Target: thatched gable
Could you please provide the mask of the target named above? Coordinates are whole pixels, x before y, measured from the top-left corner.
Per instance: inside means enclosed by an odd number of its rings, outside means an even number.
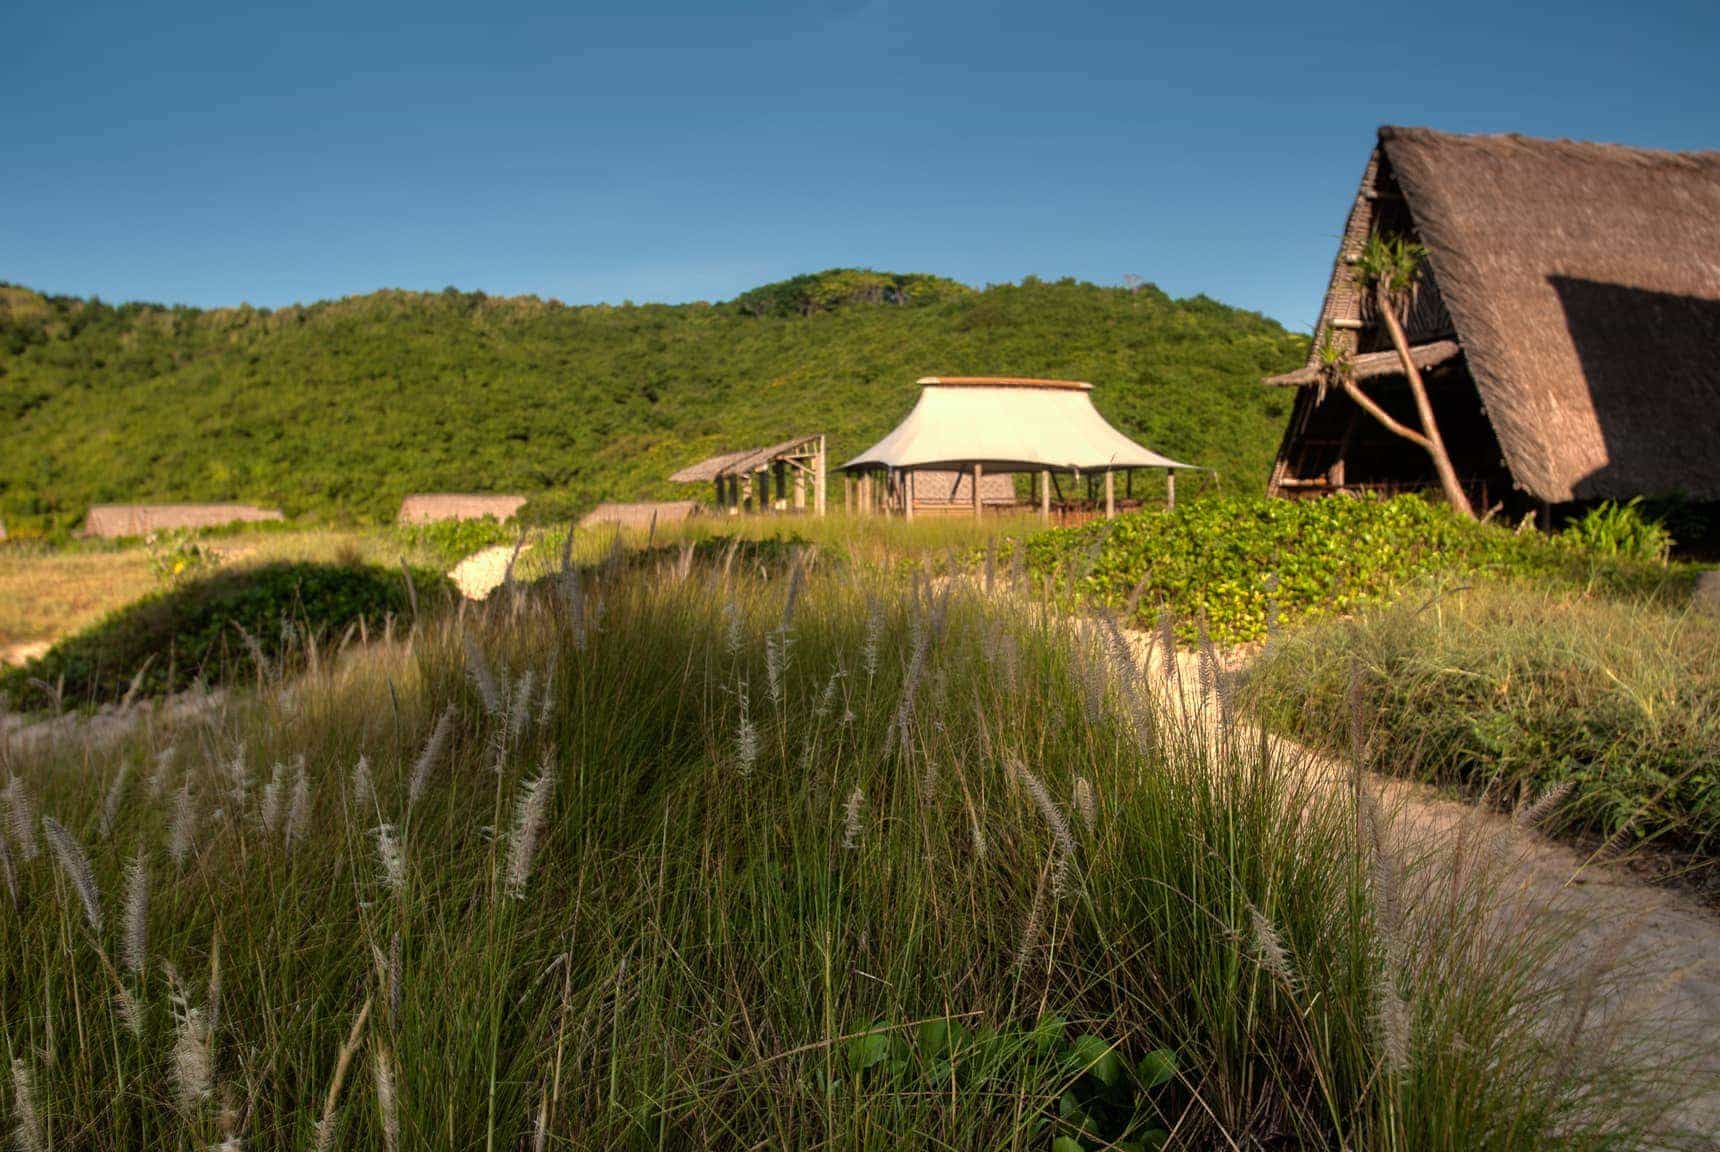
[[[1720,499],[1720,194],[1720,152],[1671,152],[1515,136],[1463,136],[1422,129],[1383,127],[1350,216],[1316,332],[1315,348],[1330,332],[1364,358],[1384,348],[1369,328],[1347,261],[1372,230],[1412,233],[1428,250],[1427,282],[1407,326],[1412,344],[1455,338],[1515,485],[1547,503],[1682,491],[1699,499]],[[1318,362],[1311,356],[1309,368],[1273,382],[1313,383]]]
[[[767,446],[720,454],[684,468],[672,474],[668,479],[675,483],[703,483],[723,478],[745,478],[768,469],[776,462],[783,459],[815,456],[819,450],[819,436],[795,438]]]

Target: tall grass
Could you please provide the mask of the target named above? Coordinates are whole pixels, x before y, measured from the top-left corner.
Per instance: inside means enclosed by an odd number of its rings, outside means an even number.
[[[1010,592],[822,566],[801,555],[786,565],[681,565],[674,557],[551,578],[228,705],[174,731],[161,724],[99,758],[72,745],[11,756],[15,890],[0,913],[0,1028],[14,1072],[5,1126],[53,1148],[392,1147],[1624,1148],[1641,1147],[1655,1104],[1638,1069],[1571,1042],[1583,1028],[1539,1026],[1563,993],[1538,963],[1558,941],[1501,919],[1486,875],[1445,876],[1394,845],[1384,822],[1247,734],[1161,705],[1126,641]],[[52,850],[17,851],[49,817]]]
[[[1352,668],[1380,761],[1393,771],[1460,788],[1499,806],[1534,812],[1536,824],[1551,832],[1588,832],[1604,838],[1608,855],[1644,842],[1689,851],[1712,872],[1720,825],[1720,623],[1693,611],[1491,584],[1442,593],[1426,591],[1357,617],[1285,635],[1269,645],[1252,673],[1258,705],[1273,724],[1332,749],[1347,742]]]

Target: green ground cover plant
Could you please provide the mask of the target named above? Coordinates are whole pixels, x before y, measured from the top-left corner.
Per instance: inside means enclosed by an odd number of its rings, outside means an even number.
[[[105,752],[48,743],[11,754],[4,793],[10,871],[0,921],[0,1026],[11,1062],[8,1124],[41,1145],[129,1148],[699,1147],[1126,1149],[1177,1148],[1636,1149],[1652,1137],[1651,1061],[1575,1044],[1601,983],[1565,988],[1538,966],[1557,939],[1493,914],[1498,890],[1472,871],[1452,881],[1390,847],[1376,806],[1350,807],[1269,746],[1164,711],[1116,637],[982,580],[903,578],[868,567],[689,565],[662,554],[518,587],[258,693],[233,695],[184,727],[148,723]],[[1534,1021],[1551,1003],[1576,1014],[1549,1033]]]
[[[1591,833],[1604,837],[1608,856],[1644,842],[1687,851],[1710,869],[1720,841],[1720,620],[1684,611],[1517,586],[1429,592],[1284,636],[1267,646],[1251,672],[1250,692],[1267,723],[1328,749],[1348,746],[1354,691],[1378,762],[1389,770],[1444,784],[1508,809],[1551,796],[1537,820],[1549,833]]]
[[[11,535],[67,535],[93,502],[236,499],[284,509],[289,518],[346,524],[388,524],[409,492],[515,490],[531,497],[530,518],[560,522],[601,500],[706,497],[706,490],[667,484],[668,474],[707,455],[824,432],[833,463],[859,452],[912,409],[920,376],[935,373],[1068,375],[1095,383],[1095,405],[1124,432],[1171,456],[1216,469],[1225,484],[1247,489],[1263,479],[1288,410],[1283,390],[1260,388],[1259,379],[1302,362],[1307,340],[1262,317],[1201,298],[1174,300],[1160,291],[1034,280],[973,290],[934,278],[839,270],[767,286],[727,304],[569,306],[534,298],[394,291],[274,310],[112,305],[0,285],[0,516]]]
[[[1342,614],[1379,602],[1430,576],[1543,581],[1637,597],[1678,596],[1689,591],[1691,572],[1613,554],[1598,555],[1568,541],[1465,520],[1418,494],[1385,499],[1369,497],[1298,501],[1239,496],[1214,496],[1032,536],[1021,549],[1027,569],[1083,600],[1127,609],[1138,624],[1150,625],[1164,606],[1174,610],[1186,639],[1194,639],[1202,621],[1217,644],[1259,641],[1274,628]]]
[[[165,586],[115,611],[93,625],[54,644],[45,654],[0,675],[0,691],[22,706],[89,706],[176,692],[201,682],[209,686],[243,681],[316,658],[316,647],[350,640],[349,631],[386,628],[390,618],[406,620],[413,614],[414,600],[447,603],[452,588],[438,572],[418,570],[410,590],[402,570],[355,564],[275,562],[225,569]]]

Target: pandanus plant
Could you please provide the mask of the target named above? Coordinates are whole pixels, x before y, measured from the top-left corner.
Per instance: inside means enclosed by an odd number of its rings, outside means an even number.
[[[1384,324],[1397,353],[1416,406],[1420,427],[1416,430],[1394,419],[1356,384],[1350,355],[1328,335],[1318,351],[1325,379],[1340,386],[1350,398],[1392,432],[1420,446],[1431,457],[1444,494],[1453,508],[1472,519],[1475,515],[1439,431],[1420,371],[1414,362],[1400,315],[1413,300],[1427,252],[1424,247],[1401,236],[1375,234],[1371,235],[1351,268],[1356,281],[1366,292],[1373,314]]]

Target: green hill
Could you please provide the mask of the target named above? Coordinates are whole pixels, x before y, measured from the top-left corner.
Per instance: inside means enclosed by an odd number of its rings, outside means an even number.
[[[97,501],[234,499],[279,506],[292,515],[363,522],[391,519],[404,493],[439,490],[521,490],[538,496],[533,509],[556,516],[601,500],[674,495],[666,474],[707,454],[806,433],[827,432],[835,461],[859,451],[908,412],[923,373],[1068,376],[1094,381],[1096,406],[1123,430],[1165,454],[1218,469],[1226,488],[1251,489],[1261,485],[1286,412],[1286,399],[1257,380],[1296,364],[1306,341],[1264,318],[1199,297],[1176,301],[1150,285],[1133,292],[1066,280],[972,289],[938,277],[837,270],[758,288],[726,304],[569,306],[536,298],[392,291],[276,310],[115,305],[0,286],[0,516],[15,535],[65,532]]]

